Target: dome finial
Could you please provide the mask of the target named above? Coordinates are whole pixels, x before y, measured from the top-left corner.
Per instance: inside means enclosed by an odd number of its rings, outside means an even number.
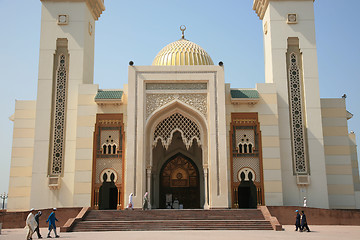
[[[180,29],[182,32],[182,39],[186,39],[184,37],[184,33],[186,29],[186,26],[185,25],[181,25],[180,28]]]

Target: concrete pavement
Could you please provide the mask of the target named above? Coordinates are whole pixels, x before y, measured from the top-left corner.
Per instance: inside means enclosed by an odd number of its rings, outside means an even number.
[[[328,226],[322,226],[318,225],[314,226],[309,226],[312,232],[294,232],[294,226],[287,225],[283,226],[284,230],[279,232],[273,231],[223,231],[216,230],[212,231],[133,231],[111,232],[82,232],[60,233],[60,239],[68,239],[73,240],[77,239],[96,240],[104,240],[109,239],[114,240],[118,239],[125,240],[142,240],[146,239],[150,240],[154,239],[155,240],[200,240],[204,239],[208,240],[253,239],[291,240],[295,239],[308,240],[338,240],[340,239],[345,240],[360,239],[360,226],[340,226],[336,225]],[[24,240],[26,237],[26,231],[23,229],[3,229],[0,238],[2,240]],[[47,232],[47,228],[41,228],[42,237],[46,237]],[[36,232],[32,239],[37,239]]]

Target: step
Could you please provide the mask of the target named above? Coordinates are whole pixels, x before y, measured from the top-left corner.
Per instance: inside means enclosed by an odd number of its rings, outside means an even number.
[[[192,220],[220,220],[224,219],[243,220],[251,219],[254,220],[265,220],[261,212],[262,211],[254,210],[189,210],[162,210],[140,211],[107,211],[90,211],[87,215],[84,220],[89,221],[97,221],[101,220],[105,221],[110,220],[114,220],[118,221],[125,220],[133,220],[137,219],[148,220],[156,219],[179,220],[183,219]]]
[[[87,212],[82,221],[75,223],[72,228],[72,231],[82,232],[83,231],[168,231],[191,230],[273,230],[272,226],[269,221],[265,220],[262,212],[258,209],[232,209],[210,210],[179,210],[157,209],[148,211],[134,210],[91,210]]]
[[[131,231],[140,230],[144,231],[157,230],[233,230],[248,230],[252,229],[261,230],[272,230],[272,226],[268,221],[262,220],[225,220],[221,221],[213,220],[209,220],[205,221],[201,220],[195,220],[191,221],[185,220],[171,220],[169,221],[160,220],[156,221],[90,221],[92,222],[86,221],[80,222],[74,227],[73,231]]]

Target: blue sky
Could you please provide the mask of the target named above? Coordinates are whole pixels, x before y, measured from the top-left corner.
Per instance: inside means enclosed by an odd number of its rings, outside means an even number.
[[[121,89],[127,81],[128,62],[132,60],[137,65],[150,65],[158,52],[168,43],[178,40],[181,36],[179,25],[186,25],[185,37],[203,47],[210,54],[215,64],[223,60],[225,68],[225,81],[235,88],[254,88],[256,83],[264,83],[264,69],[262,23],[252,9],[252,0],[209,0],[205,1],[183,0],[158,0],[154,1],[142,0],[127,1],[121,0],[105,0],[106,9],[97,23],[95,29],[95,68],[94,82],[104,89],[112,88]],[[13,124],[8,118],[14,111],[15,100],[36,100],[40,29],[41,0],[0,0],[3,19],[0,23],[0,66],[1,72],[0,81],[3,86],[0,96],[0,192],[7,192],[10,166]],[[320,94],[322,98],[338,98],[347,93],[347,109],[355,116],[348,121],[349,129],[358,134],[356,142],[360,143],[360,96],[359,92],[360,78],[357,71],[360,67],[357,58],[360,54],[359,42],[360,36],[358,21],[359,0],[318,0],[314,2],[315,8],[316,34],[318,55],[320,86]]]

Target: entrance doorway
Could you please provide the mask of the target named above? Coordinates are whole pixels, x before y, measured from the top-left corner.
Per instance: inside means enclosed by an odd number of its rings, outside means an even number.
[[[249,179],[247,182],[245,179],[245,174],[241,172],[241,182],[238,188],[238,202],[239,208],[257,208],[257,192],[256,187],[252,180],[252,174],[250,171],[249,175]]]
[[[100,188],[99,191],[99,208],[100,210],[117,209],[118,190],[114,182],[115,177],[112,172],[110,177],[112,181],[108,182],[107,181],[107,175],[106,172],[103,176],[103,183]]]
[[[196,209],[200,208],[200,196],[199,177],[199,173],[198,169],[193,161],[189,158],[180,153],[178,153],[165,162],[160,172],[160,184],[159,207],[162,208],[173,208]]]

